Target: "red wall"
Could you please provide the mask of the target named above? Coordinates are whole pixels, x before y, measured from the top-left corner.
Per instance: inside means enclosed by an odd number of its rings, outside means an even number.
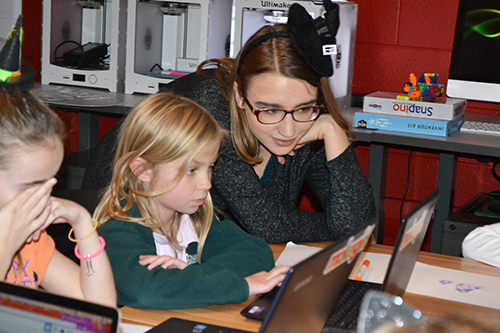
[[[407,81],[410,73],[434,72],[440,74],[438,83],[446,83],[449,68],[458,0],[356,0],[359,9],[355,52],[353,90],[353,94],[362,95],[377,91],[401,92],[403,83]],[[386,234],[385,243],[391,244],[396,235],[398,228],[399,211],[406,184],[409,151],[391,149],[389,153],[387,172],[388,185],[386,191]],[[461,206],[478,192],[488,192],[500,188],[500,184],[491,176],[491,163],[483,164],[473,159],[460,157],[457,169],[455,207]],[[438,155],[418,152],[413,154],[410,175],[409,189],[403,213],[407,212],[432,191],[437,183]],[[24,25],[26,38],[23,47],[23,58],[29,60],[39,71],[41,24],[41,0],[23,0]],[[77,113],[65,113],[64,117],[70,131],[67,149],[72,152],[78,148]],[[500,115],[500,104],[467,102],[467,112]],[[368,170],[369,147],[357,147],[357,153],[364,170]],[[101,122],[101,137],[117,120],[112,118],[104,118]]]
[[[454,28],[458,6],[458,0],[357,0],[358,8],[358,21],[355,51],[353,93],[363,95],[377,91],[402,92],[403,83],[407,81],[410,73],[434,72],[439,74],[438,82],[446,84],[448,74],[454,35]],[[397,235],[400,204],[405,190],[407,177],[408,151],[390,149],[387,169],[386,208],[386,238],[384,242],[391,243]],[[500,189],[500,185],[491,175],[492,163],[482,164],[473,159],[460,157],[457,169],[455,204],[456,208],[464,204],[478,192],[487,192]],[[432,191],[437,186],[438,155],[425,153],[414,153],[412,157],[409,188],[403,212],[407,212]],[[500,104],[472,102],[467,102],[467,112],[500,115]],[[369,149],[364,147],[358,147],[358,156],[366,172]]]

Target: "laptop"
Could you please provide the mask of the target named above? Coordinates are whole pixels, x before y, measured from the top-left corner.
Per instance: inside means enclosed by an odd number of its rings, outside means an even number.
[[[343,317],[347,317],[347,304],[342,301],[342,297],[347,295],[346,290],[355,290],[367,285],[369,289],[363,288],[363,294],[372,289],[381,290],[399,295],[404,293],[415,265],[438,198],[438,190],[435,190],[403,219],[383,284],[348,280],[357,258],[364,248],[376,224],[376,220],[369,222],[354,232],[292,267],[289,271],[281,287],[275,289],[275,298],[266,300],[271,305],[262,305],[259,298],[241,312],[245,315],[254,319],[265,316],[259,333],[287,333],[332,332],[356,332],[356,325],[350,328],[324,325],[328,318],[339,314]],[[244,331],[176,318],[171,318],[146,333],[186,333],[190,332],[209,333],[213,332],[228,333],[248,333]],[[356,320],[363,295],[362,293],[358,304],[350,304]],[[259,308],[254,308],[257,302]]]
[[[349,280],[341,297],[337,302],[323,329],[323,333],[333,333],[356,332],[357,321],[361,304],[365,294],[371,290],[377,290],[398,296],[402,296],[406,290],[414,268],[434,211],[440,190],[436,189],[408,214],[402,221],[391,258],[382,284],[361,281]],[[350,307],[349,311],[345,311],[347,307]]]
[[[0,332],[5,333],[47,332],[54,333],[81,333],[85,332],[104,333],[118,333],[120,314],[118,309],[61,296],[37,290],[0,282]]]
[[[337,241],[333,244],[299,263],[289,270],[281,287],[277,289],[277,296],[269,311],[269,313],[260,329],[260,333],[281,332],[320,332],[343,287],[347,283],[349,275],[359,255],[363,250],[373,232],[376,225],[376,219],[366,223],[355,231]],[[174,318],[172,318],[155,327],[146,333],[180,332],[236,332],[240,333],[244,331]]]
[[[438,189],[436,189],[403,219],[386,274],[382,284],[350,280],[346,283],[345,290],[335,300],[339,299],[332,311],[322,332],[354,332],[361,302],[364,295],[368,290],[381,290],[391,294],[402,296],[407,286],[414,268],[438,198]],[[266,294],[256,300],[240,312],[247,318],[265,321],[272,309],[275,295]],[[302,308],[303,299],[299,299],[291,308]],[[340,288],[340,283],[334,282],[336,288]],[[331,293],[325,297],[334,297]],[[352,312],[346,310],[352,306]]]

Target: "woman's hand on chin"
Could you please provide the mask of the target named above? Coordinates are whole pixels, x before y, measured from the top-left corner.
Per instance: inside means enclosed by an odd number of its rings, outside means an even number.
[[[342,129],[329,114],[323,114],[316,120],[315,120],[313,125],[310,129],[299,141],[292,151],[287,155],[292,156],[296,155],[294,151],[303,147],[304,145],[318,141],[324,140],[327,158],[328,161],[340,155],[350,144],[349,140],[346,134]],[[283,165],[285,162],[285,156],[276,156],[279,163]]]
[[[349,138],[342,128],[337,124],[330,114],[322,114],[315,122],[314,124],[308,132],[302,139],[299,144],[306,142],[308,143],[320,140],[324,141],[326,156],[328,161],[337,157],[345,151],[345,150],[350,144]]]

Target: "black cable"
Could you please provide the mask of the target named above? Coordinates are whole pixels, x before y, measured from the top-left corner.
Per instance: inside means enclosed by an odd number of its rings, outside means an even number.
[[[408,160],[407,173],[407,178],[406,187],[402,200],[400,208],[399,220],[401,224],[403,218],[402,216],[403,214],[403,207],[409,187],[410,178],[410,174],[411,160],[413,151],[410,151]]]
[[[153,65],[149,71],[150,72],[152,72],[153,71],[155,67],[157,67],[161,70],[159,71],[163,71],[163,68],[157,63]]]
[[[71,43],[76,44],[78,48],[80,48],[83,52],[83,48],[81,44],[75,41],[70,40],[62,42],[61,42],[54,50],[53,56],[54,54],[54,60],[55,60],[57,65],[62,66],[66,66],[65,64],[60,62],[59,59],[63,57],[62,56],[58,57],[57,54],[58,49],[62,46],[66,44]],[[81,64],[80,62],[80,67],[82,67]]]

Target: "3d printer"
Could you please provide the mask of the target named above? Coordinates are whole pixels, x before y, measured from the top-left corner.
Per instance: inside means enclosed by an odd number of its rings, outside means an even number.
[[[162,85],[188,73],[195,71],[199,63],[209,58],[225,58],[228,54],[226,47],[230,32],[231,22],[231,0],[181,0],[173,2],[169,1],[152,1],[140,0],[128,2],[127,34],[127,47],[125,81],[125,93],[156,93]]]
[[[123,50],[125,46],[125,8],[126,0],[43,0],[42,52],[41,80],[43,84],[64,84],[105,89],[114,92],[124,92],[124,72],[125,58]]]

